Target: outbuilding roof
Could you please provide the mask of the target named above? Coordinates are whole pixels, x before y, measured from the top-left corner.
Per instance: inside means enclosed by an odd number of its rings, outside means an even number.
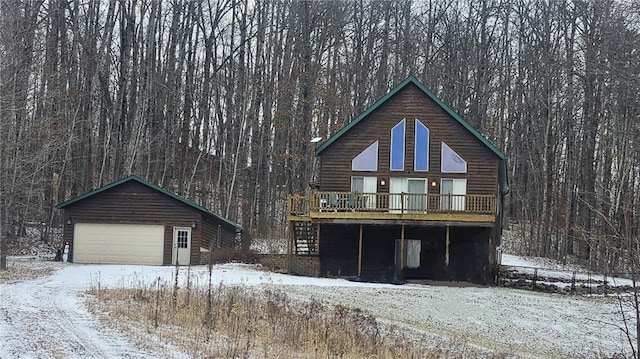
[[[231,221],[212,212],[206,208],[177,194],[171,192],[153,183],[143,179],[135,175],[131,175],[86,193],[64,202],[60,203],[56,206],[58,209],[62,209],[68,206],[118,186],[131,181],[137,182],[152,189],[162,193],[179,201],[190,207],[191,207],[228,224],[240,230],[243,228],[240,225]]]

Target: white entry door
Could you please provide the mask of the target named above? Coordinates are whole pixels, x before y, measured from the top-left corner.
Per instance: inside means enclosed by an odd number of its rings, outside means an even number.
[[[426,179],[408,179],[407,184],[407,191],[409,194],[406,198],[407,203],[405,207],[411,212],[416,213],[423,213],[426,209],[426,204],[427,200],[426,195],[427,192]]]
[[[406,178],[396,177],[391,177],[389,183],[389,213],[402,213],[404,206],[402,202],[402,193],[407,191],[408,184]]]
[[[411,212],[424,212],[426,209],[426,194],[427,192],[426,179],[418,178],[407,178],[394,177],[390,178],[389,189],[390,194],[389,203],[390,212],[392,213]]]
[[[179,265],[186,265],[190,264],[191,240],[191,228],[174,228],[173,239],[172,264],[176,265],[176,259]]]

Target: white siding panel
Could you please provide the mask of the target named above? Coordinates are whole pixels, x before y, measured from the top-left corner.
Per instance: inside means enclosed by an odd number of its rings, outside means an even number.
[[[164,225],[111,224],[76,223],[74,229],[73,252],[73,261],[79,263],[124,264],[137,264],[162,265],[164,244]]]

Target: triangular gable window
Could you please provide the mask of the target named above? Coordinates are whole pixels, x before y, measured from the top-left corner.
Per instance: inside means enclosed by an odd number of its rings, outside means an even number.
[[[445,142],[442,142],[441,159],[441,172],[446,173],[467,173],[467,162],[447,145]]]
[[[371,144],[371,145],[361,152],[354,158],[352,160],[352,171],[378,171],[378,140]]]

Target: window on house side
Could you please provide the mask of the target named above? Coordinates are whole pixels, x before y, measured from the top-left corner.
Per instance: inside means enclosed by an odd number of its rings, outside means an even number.
[[[444,142],[442,142],[441,153],[441,172],[446,173],[467,173],[467,162],[452,149]]]
[[[373,143],[355,157],[352,160],[352,171],[378,171],[378,142],[380,141],[376,141]]]
[[[351,192],[368,193],[377,193],[377,177],[352,177],[351,182]]]
[[[404,119],[394,126],[391,131],[390,161],[390,170],[395,171],[403,171],[404,169],[405,143],[406,119]]]
[[[362,177],[355,177],[355,176],[351,178],[351,191],[357,193],[361,194],[362,197],[354,198],[355,201],[354,205],[358,207],[371,208],[376,208],[377,177],[366,176]]]
[[[428,160],[429,154],[429,129],[420,121],[417,118],[415,121],[415,139],[414,162],[414,171],[429,171],[429,164]]]
[[[189,232],[185,230],[178,230],[177,235],[177,248],[188,248],[188,242]]]
[[[351,191],[354,192],[358,192],[362,193],[364,190],[364,177],[352,177],[351,187]]]
[[[467,179],[441,179],[441,199],[440,208],[441,210],[464,211],[466,207],[466,195]]]

